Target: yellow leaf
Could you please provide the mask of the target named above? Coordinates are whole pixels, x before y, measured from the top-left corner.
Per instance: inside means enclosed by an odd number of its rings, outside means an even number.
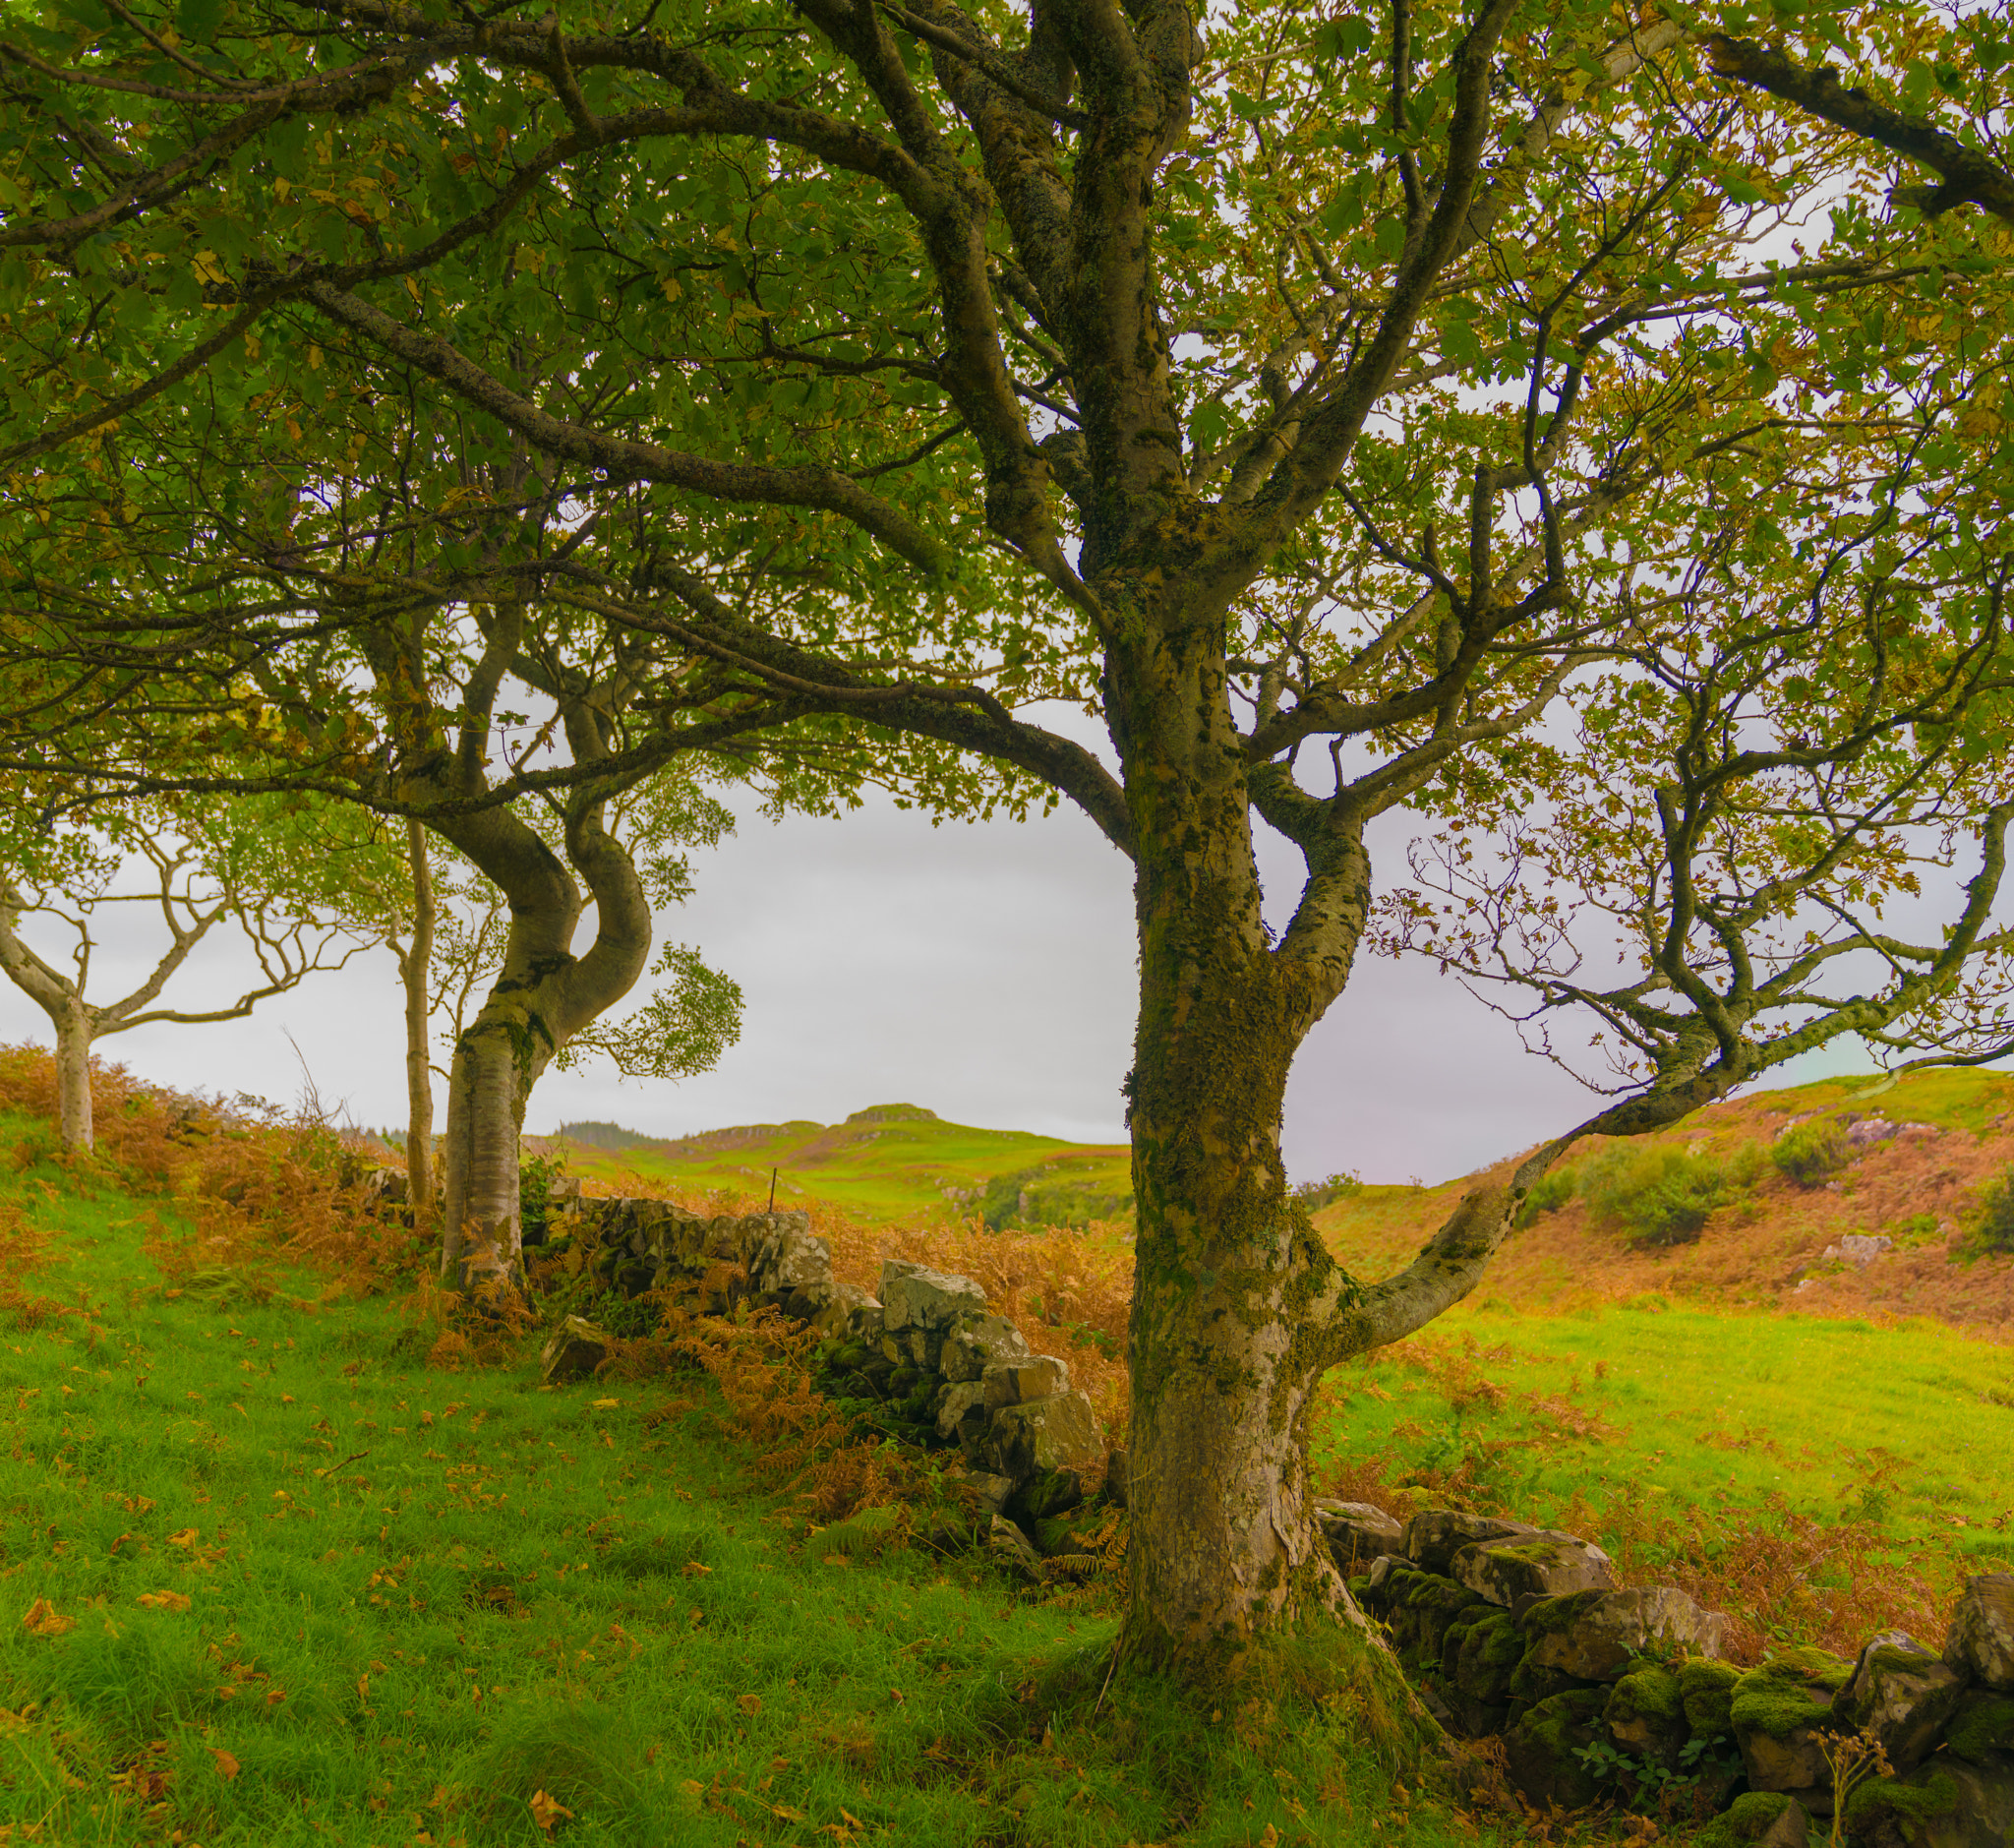
[[[614,1398],[602,1398],[591,1401],[591,1409],[605,1409],[618,1407],[621,1401]]]
[[[59,1614],[46,1599],[37,1598],[23,1618],[23,1626],[32,1634],[48,1637],[60,1636],[75,1627],[76,1619]]]
[[[168,1544],[193,1549],[200,1535],[200,1529],[192,1526],[177,1531],[168,1536]]]
[[[563,1818],[571,1819],[573,1813],[541,1789],[535,1792],[529,1800],[529,1807],[536,1824],[545,1832],[550,1833],[556,1821]]]
[[[274,179],[274,191],[277,198],[283,205],[293,189],[291,181],[280,175]]]
[[[241,1766],[240,1761],[228,1751],[216,1748],[206,1748],[211,1753],[218,1774],[226,1781],[234,1780],[240,1772]]]
[[[736,1705],[745,1715],[753,1716],[761,1710],[762,1702],[758,1696],[751,1694],[745,1694],[737,1698]]]
[[[137,1601],[143,1607],[152,1609],[163,1609],[175,1612],[190,1610],[192,1601],[188,1595],[172,1590],[166,1589],[140,1594]]]

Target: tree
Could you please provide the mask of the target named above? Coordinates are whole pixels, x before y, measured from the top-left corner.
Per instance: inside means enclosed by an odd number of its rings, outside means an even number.
[[[0,970],[48,1015],[54,1037],[62,1145],[75,1153],[94,1146],[89,1060],[93,1043],[111,1035],[160,1023],[192,1025],[245,1018],[261,1000],[291,990],[314,973],[341,969],[370,939],[344,926],[340,901],[346,879],[370,875],[371,843],[342,831],[343,816],[326,805],[272,800],[223,804],[153,801],[62,814],[16,785],[5,807],[10,818],[0,877]],[[262,980],[225,1003],[199,1010],[154,1005],[200,944],[220,924],[233,925],[259,966]],[[153,966],[131,991],[115,1000],[89,998],[91,965],[103,942],[103,921],[122,905],[157,911],[169,940]],[[72,938],[67,951],[45,957],[23,932],[37,936],[52,925]]]
[[[1999,560],[2002,252],[1954,202],[1985,202],[2001,40],[1996,15],[1813,6],[1758,50],[1740,6],[1695,29],[1580,0],[1358,9],[1255,4],[1211,26],[1170,0],[675,5],[570,23],[509,7],[468,19],[371,0],[220,9],[204,58],[82,0],[78,20],[8,47],[17,269],[9,303],[19,459],[41,458],[49,485],[24,486],[16,619],[62,657],[82,619],[44,563],[113,492],[142,500],[217,433],[295,416],[330,464],[359,406],[431,405],[502,454],[542,456],[556,497],[539,537],[456,566],[509,585],[513,638],[592,621],[683,664],[693,749],[849,719],[876,749],[899,736],[976,752],[1079,804],[1134,864],[1142,999],[1129,1104],[1140,1219],[1133,1331],[1132,1647],[1214,1674],[1271,1633],[1347,1604],[1308,1510],[1304,1421],[1326,1366],[1417,1328],[1473,1286],[1531,1184],[1575,1137],[1666,1125],[1807,1047],[1849,1033],[1992,1056],[2006,667]],[[1368,824],[1401,806],[1444,819],[1535,816],[1526,857],[1622,915],[1644,968],[1617,989],[1581,983],[1542,886],[1486,872],[1497,926],[1442,944],[1478,971],[1505,951],[1549,1010],[1588,1005],[1624,1048],[1624,1094],[1457,1211],[1407,1270],[1374,1284],[1344,1276],[1295,1210],[1277,1149],[1288,1066],[1378,927]],[[1965,902],[1927,943],[1888,937],[1878,916],[1922,855],[1979,854]],[[1118,771],[1012,711],[1037,691],[1095,701]],[[1257,824],[1287,836],[1307,870],[1282,931],[1268,928],[1251,843]],[[1812,72],[1831,46],[1885,95],[1856,117]],[[1885,147],[1942,176],[1933,194],[1890,206]]]

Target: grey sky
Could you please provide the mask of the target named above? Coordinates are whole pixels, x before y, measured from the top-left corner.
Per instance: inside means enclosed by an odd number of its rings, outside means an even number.
[[[939,825],[880,798],[843,820],[753,818],[695,862],[696,897],[660,920],[663,934],[693,943],[745,988],[744,1036],[715,1071],[678,1086],[621,1081],[605,1062],[541,1081],[528,1126],[549,1131],[564,1119],[609,1118],[661,1135],[797,1116],[832,1122],[871,1103],[913,1101],[954,1120],[1107,1143],[1123,1139],[1120,1085],[1129,1062],[1135,988],[1129,866],[1075,809],[1031,822]],[[1520,1047],[1513,1031],[1429,965],[1369,960],[1303,1050],[1289,1093],[1285,1148],[1296,1179],[1351,1168],[1376,1181],[1441,1180],[1542,1138],[1587,1113],[1589,1094]],[[400,999],[390,956],[377,951],[234,1024],[148,1028],[101,1043],[100,1052],[148,1078],[186,1089],[296,1099],[304,1082],[289,1033],[326,1103],[369,1125],[403,1121]],[[236,958],[207,949],[181,978],[181,1005],[213,1005],[240,974]],[[9,984],[0,982],[0,1039],[48,1041],[45,1018]],[[1261,852],[1270,891],[1297,890],[1292,852],[1269,836]],[[139,955],[99,953],[93,996],[137,980]],[[142,916],[127,916],[132,944],[154,953]],[[1385,854],[1385,873],[1403,869],[1397,845]]]

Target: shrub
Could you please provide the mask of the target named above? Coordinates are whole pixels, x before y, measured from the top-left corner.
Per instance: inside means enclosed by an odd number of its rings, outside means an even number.
[[[1339,1200],[1351,1198],[1362,1192],[1363,1183],[1357,1175],[1347,1172],[1337,1172],[1321,1181],[1298,1183],[1292,1190],[1295,1199],[1311,1214]]]
[[[1668,1147],[1621,1148],[1606,1153],[1588,1166],[1580,1187],[1596,1221],[1642,1244],[1669,1246],[1697,1239],[1713,1211],[1741,1190],[1746,1174],[1707,1155],[1694,1156]]]
[[[1556,1167],[1544,1173],[1527,1193],[1517,1216],[1517,1224],[1521,1227],[1531,1224],[1540,1215],[1559,1211],[1573,1197],[1578,1188],[1579,1178],[1576,1169]]]
[[[2009,1167],[1983,1189],[1975,1207],[1965,1215],[1963,1222],[1975,1246],[1992,1253],[2014,1253],[2014,1167]]]
[[[1819,1119],[1797,1125],[1780,1137],[1770,1149],[1769,1160],[1777,1171],[1797,1186],[1807,1189],[1817,1187],[1851,1161],[1854,1150],[1844,1128],[1835,1120]]]

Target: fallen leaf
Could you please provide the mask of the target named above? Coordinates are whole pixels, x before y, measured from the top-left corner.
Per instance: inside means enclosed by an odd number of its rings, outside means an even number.
[[[761,1710],[762,1703],[760,1698],[752,1694],[745,1694],[737,1698],[736,1704],[743,1714],[752,1716]]]
[[[704,1576],[711,1576],[713,1569],[699,1561],[688,1561],[681,1567],[681,1577],[693,1578]]]
[[[545,1832],[550,1833],[556,1821],[562,1818],[571,1818],[574,1814],[540,1788],[529,1800],[529,1807],[536,1824]]]
[[[200,1530],[192,1526],[180,1530],[168,1536],[168,1544],[193,1549],[200,1536]]]
[[[614,1398],[602,1398],[591,1401],[591,1409],[607,1409],[619,1407],[621,1401]]]
[[[240,1772],[241,1766],[240,1761],[230,1752],[216,1748],[207,1748],[213,1758],[218,1774],[226,1781],[234,1780]]]
[[[23,1618],[23,1627],[32,1634],[48,1637],[60,1636],[75,1627],[76,1619],[59,1614],[46,1599],[37,1598]]]
[[[152,1609],[163,1609],[175,1612],[183,1612],[190,1609],[192,1601],[188,1595],[172,1590],[165,1589],[140,1594],[137,1601],[143,1607]]]

